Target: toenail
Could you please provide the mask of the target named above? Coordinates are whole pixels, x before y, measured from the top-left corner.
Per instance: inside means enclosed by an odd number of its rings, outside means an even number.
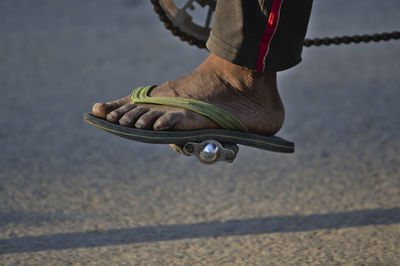
[[[167,124],[166,126],[165,123],[157,123],[154,125],[154,129],[157,130],[164,130],[168,128]]]
[[[101,111],[102,107],[101,103],[95,103],[93,106],[93,110],[96,111]]]
[[[138,121],[135,125],[135,127],[140,128],[142,128],[144,125],[144,123],[140,121]]]

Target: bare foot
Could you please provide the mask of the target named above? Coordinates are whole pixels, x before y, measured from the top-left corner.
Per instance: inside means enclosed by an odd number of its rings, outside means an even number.
[[[251,132],[266,135],[273,135],[281,128],[284,118],[284,108],[278,92],[275,72],[256,72],[233,64],[215,55],[212,54],[194,71],[188,75],[165,83],[151,90],[151,96],[164,96],[190,98],[210,103],[223,109],[241,121]],[[218,128],[217,124],[202,115],[178,108],[159,105],[141,104],[136,105],[131,103],[130,95],[121,99],[106,103],[96,103],[92,109],[95,116],[106,119],[111,122],[124,126],[142,129],[167,130],[190,130]]]

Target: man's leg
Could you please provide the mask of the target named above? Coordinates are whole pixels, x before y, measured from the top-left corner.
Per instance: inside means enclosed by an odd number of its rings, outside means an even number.
[[[198,68],[188,75],[165,83],[152,90],[151,96],[164,96],[190,98],[210,103],[223,109],[237,118],[252,132],[267,135],[275,134],[282,126],[284,118],[284,109],[276,86],[276,72],[291,67],[300,62],[300,55],[311,6],[311,1],[283,0],[258,1],[254,0],[218,0],[212,34],[207,44],[211,54]],[[132,104],[129,96],[122,99],[107,103],[98,103],[93,106],[93,112],[96,116],[105,118],[111,122],[125,126],[143,129],[166,130],[192,130],[219,127],[214,122],[203,116],[195,113],[177,108],[157,105],[138,105]],[[300,6],[297,2],[307,3]],[[294,21],[300,17],[302,21]]]
[[[233,63],[253,70],[273,72],[280,71],[293,67],[301,61],[301,54],[312,5],[312,0],[235,0],[231,1],[217,1],[217,6],[212,30],[206,47],[213,53],[226,60]]]

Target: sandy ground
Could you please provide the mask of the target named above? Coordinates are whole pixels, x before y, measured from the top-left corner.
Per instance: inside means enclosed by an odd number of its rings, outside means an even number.
[[[109,135],[85,124],[81,116],[96,101],[103,101],[127,95],[134,87],[162,82],[187,73],[206,57],[206,52],[185,44],[165,30],[152,11],[149,1],[65,0],[46,0],[25,1],[1,0],[0,5],[0,80],[1,95],[0,118],[0,265],[28,264],[43,265],[69,264],[206,265],[282,265],[301,264],[400,265],[400,41],[335,47],[305,48],[302,64],[279,75],[280,90],[288,112],[285,124],[279,135],[296,143],[296,153],[290,155],[273,153],[242,147],[235,163],[206,166],[173,152],[168,146],[140,144]],[[357,1],[336,0],[332,1],[315,1],[308,37],[377,32],[398,30],[400,11],[398,0],[366,1],[360,6]]]

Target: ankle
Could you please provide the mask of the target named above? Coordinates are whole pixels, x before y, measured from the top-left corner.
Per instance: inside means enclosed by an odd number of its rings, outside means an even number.
[[[214,54],[210,54],[208,58],[199,66],[198,70],[200,71],[211,72],[218,76],[222,80],[223,80],[231,85],[235,88],[241,91],[249,91],[254,92],[254,90],[263,89],[263,90],[271,88],[271,89],[276,88],[276,72],[257,72],[253,70],[234,64]]]

